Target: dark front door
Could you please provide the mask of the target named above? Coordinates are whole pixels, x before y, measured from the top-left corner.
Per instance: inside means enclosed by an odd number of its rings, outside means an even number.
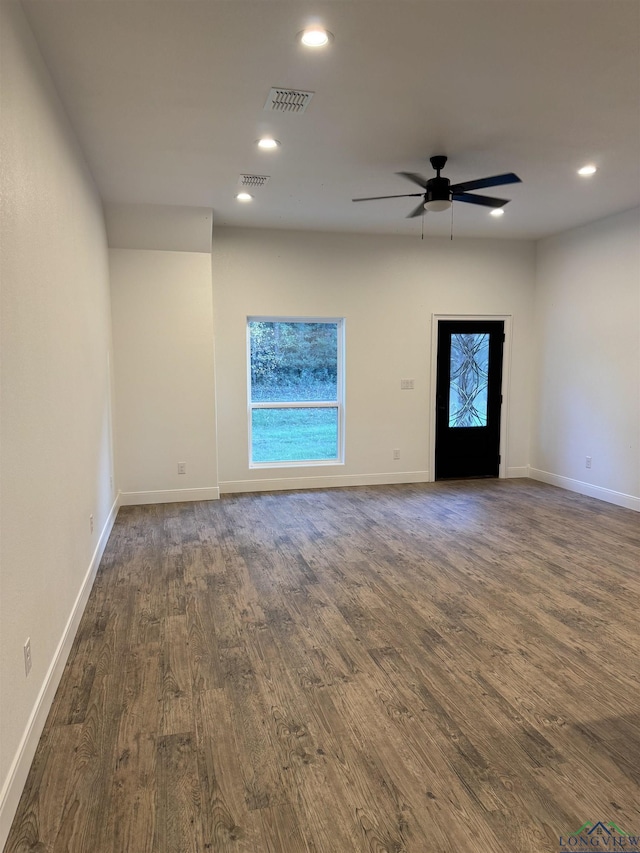
[[[437,362],[435,479],[469,477],[498,476],[499,462],[502,361],[504,334],[504,321],[438,321],[438,349]]]

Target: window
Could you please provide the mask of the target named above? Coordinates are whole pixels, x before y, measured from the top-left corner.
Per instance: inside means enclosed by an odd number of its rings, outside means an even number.
[[[249,409],[250,462],[251,466],[299,464],[335,464],[342,462],[343,404],[343,320],[309,320],[248,318]]]

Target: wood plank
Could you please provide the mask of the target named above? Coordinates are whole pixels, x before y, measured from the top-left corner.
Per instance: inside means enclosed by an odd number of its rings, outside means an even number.
[[[160,853],[200,853],[203,849],[201,810],[201,788],[199,779],[194,737],[191,733],[160,736],[157,740],[157,776],[158,814],[155,826],[155,837],[152,848]]]
[[[158,807],[158,795],[156,781],[156,761],[157,757],[156,732],[160,731],[162,720],[162,699],[161,670],[156,655],[149,655],[145,646],[132,651],[125,668],[124,701],[119,723],[112,780],[112,801],[107,828],[107,836],[112,838],[112,853],[127,853],[131,850],[147,853],[152,853]]]
[[[233,724],[230,698],[224,689],[199,692],[196,702],[196,731],[199,773],[203,792],[202,820],[205,849],[224,852],[253,853],[260,848],[261,839],[258,812],[249,810],[245,797],[245,790],[238,772],[239,760],[235,739],[230,736]]]
[[[163,618],[163,642],[161,658],[162,686],[162,710],[161,733],[167,735],[194,731],[194,718],[193,699],[190,666],[190,652],[187,621],[185,615],[171,615]],[[174,613],[173,609],[169,604],[169,612]]]

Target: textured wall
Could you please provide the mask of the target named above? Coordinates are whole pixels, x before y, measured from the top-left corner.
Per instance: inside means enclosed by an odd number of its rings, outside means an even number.
[[[1,4],[2,99],[1,178],[3,189],[1,248],[1,514],[0,699],[1,734],[0,753],[0,847],[16,792],[20,795],[20,774],[30,762],[29,751],[39,733],[33,715],[38,706],[44,712],[55,677],[57,653],[113,505],[109,366],[110,318],[106,240],[100,202],[75,140],[18,4]],[[33,668],[27,679],[24,672],[23,643],[31,637]],[[22,760],[10,791],[6,787],[22,749]]]
[[[110,249],[110,260],[116,395],[115,410],[118,483],[124,503],[146,503],[157,501],[209,499],[217,496],[215,394],[211,255],[204,253]],[[178,474],[177,462],[186,462],[186,474]]]
[[[551,474],[559,484],[618,502],[625,495],[636,498],[625,505],[640,507],[640,211],[636,209],[540,242],[537,251],[536,334],[538,361],[532,442],[531,466],[542,475]],[[586,469],[586,456],[592,459],[591,469]]]
[[[219,473],[221,492],[281,478],[296,478],[296,485],[312,484],[322,477],[348,477],[349,481],[383,482],[425,480],[429,471],[429,431],[435,391],[431,386],[431,331],[433,314],[512,314],[511,382],[509,395],[508,468],[526,468],[529,448],[531,337],[534,285],[534,245],[523,241],[419,239],[401,237],[215,228],[213,248],[213,278],[216,331]],[[346,318],[346,465],[262,470],[248,468],[245,319],[250,315]],[[415,391],[400,391],[400,378],[415,378]],[[401,460],[392,461],[393,448],[400,448]]]

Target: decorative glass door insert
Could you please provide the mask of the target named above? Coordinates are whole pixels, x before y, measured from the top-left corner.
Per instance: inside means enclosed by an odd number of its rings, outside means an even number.
[[[487,397],[489,373],[489,333],[458,333],[451,336],[450,372],[449,428],[472,427],[485,427],[487,423]]]

